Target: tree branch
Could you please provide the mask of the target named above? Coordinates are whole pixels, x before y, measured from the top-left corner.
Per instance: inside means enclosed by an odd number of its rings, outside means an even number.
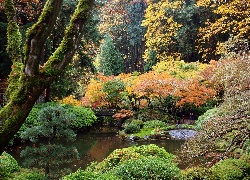
[[[25,73],[30,76],[39,74],[39,65],[41,57],[45,42],[48,37],[53,29],[55,23],[58,16],[59,15],[63,0],[48,0],[46,3],[41,15],[40,16],[37,23],[32,26],[31,29],[28,30],[27,35],[26,45],[24,50],[25,52]]]
[[[86,24],[88,17],[89,8],[93,5],[94,0],[80,0],[74,13],[70,21],[70,23],[65,32],[65,33],[64,37],[59,46],[54,53],[45,64],[42,70],[41,69],[41,73],[46,75],[49,76],[58,75],[68,64],[71,60],[78,46],[83,34],[84,26]]]

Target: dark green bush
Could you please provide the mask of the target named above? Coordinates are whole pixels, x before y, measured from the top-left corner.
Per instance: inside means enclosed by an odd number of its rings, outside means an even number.
[[[129,124],[125,127],[124,132],[128,134],[135,133],[140,131],[140,126],[136,124],[131,123]]]
[[[38,115],[40,111],[44,108],[49,107],[54,107],[59,105],[58,103],[54,102],[50,102],[46,103],[43,103],[35,104],[29,114],[25,121],[19,130],[15,135],[14,138],[19,138],[22,132],[26,130],[27,128],[31,128],[31,127],[40,125],[40,122],[36,119],[38,119]]]
[[[213,179],[216,180],[222,180],[220,179],[227,180],[235,180],[250,179],[250,155],[246,156],[241,157],[243,158],[237,159],[232,159],[232,158],[221,161],[212,166],[211,169],[213,175]]]
[[[30,128],[34,126],[38,126],[40,122],[38,120],[37,122],[39,112],[44,108],[49,107],[62,106],[66,109],[67,109],[69,113],[73,113],[76,117],[76,120],[72,123],[72,127],[76,129],[79,129],[83,127],[84,126],[90,126],[95,122],[97,121],[97,118],[94,113],[90,108],[84,108],[86,107],[68,105],[60,104],[56,102],[50,102],[46,103],[41,103],[37,104],[33,107],[25,121],[25,122],[21,127],[17,134],[16,133],[15,137],[20,137],[20,134],[28,128]]]
[[[64,177],[63,176],[63,180],[119,180],[118,178],[111,174],[107,174],[105,173],[103,174],[99,172],[89,172],[79,169],[74,173],[72,173]]]
[[[21,170],[20,169],[20,168],[16,160],[9,154],[5,152],[4,151],[0,157],[0,178],[3,177],[1,178],[6,178],[10,176],[13,172]]]
[[[113,170],[114,174],[124,180],[131,180],[133,179],[137,180],[138,179],[142,180],[159,179],[170,179],[175,180],[173,179],[178,179],[180,175],[180,170],[175,164],[168,160],[157,157],[150,156],[148,157],[144,157],[137,159],[131,159],[126,161],[120,165],[118,166]]]
[[[97,120],[97,118],[92,110],[89,108],[82,107],[80,106],[64,105],[63,107],[67,109],[69,113],[71,113],[75,115],[76,116],[76,120],[72,123],[72,127],[75,128],[79,129],[85,126],[92,126]]]
[[[182,179],[185,180],[249,180],[250,178],[250,155],[244,155],[239,159],[232,159],[232,158],[221,161],[215,164],[215,165],[210,168],[191,168],[186,170],[182,172]]]

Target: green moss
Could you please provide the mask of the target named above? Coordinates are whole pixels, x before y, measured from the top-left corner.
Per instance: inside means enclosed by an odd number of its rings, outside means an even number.
[[[43,73],[46,75],[56,75],[60,72],[55,70],[54,65],[58,64],[59,63],[65,59],[65,55],[73,49],[75,49],[73,40],[78,32],[77,31],[75,25],[75,23],[82,20],[87,18],[87,12],[89,8],[89,4],[88,6],[89,1],[81,0],[83,1],[79,1],[78,5],[71,19],[70,24],[66,29],[65,31],[65,35],[61,43],[57,49],[45,64]]]
[[[10,57],[13,62],[20,61],[21,59],[21,48],[20,50],[21,42],[21,34],[19,30],[19,27],[16,21],[15,20],[16,15],[14,7],[13,1],[7,0],[3,2],[5,3],[4,4],[5,12],[7,16],[8,22],[7,33],[8,43],[7,47],[7,51]]]

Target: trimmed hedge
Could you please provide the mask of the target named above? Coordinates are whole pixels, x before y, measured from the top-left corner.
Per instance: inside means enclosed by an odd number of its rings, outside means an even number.
[[[120,179],[115,176],[111,174],[104,174],[97,172],[89,172],[79,169],[74,173],[72,173],[64,177],[63,176],[63,180],[118,180]]]
[[[113,173],[123,180],[135,180],[140,179],[140,180],[161,179],[178,179],[180,176],[180,169],[177,167],[178,166],[169,160],[168,160],[153,156],[148,156],[150,157],[144,157],[137,159],[131,159],[126,161],[120,165],[116,167],[113,171]]]

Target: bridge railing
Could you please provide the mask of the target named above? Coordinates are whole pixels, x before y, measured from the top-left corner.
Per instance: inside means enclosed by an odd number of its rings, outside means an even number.
[[[116,109],[92,109],[96,116],[112,116],[118,111]]]

